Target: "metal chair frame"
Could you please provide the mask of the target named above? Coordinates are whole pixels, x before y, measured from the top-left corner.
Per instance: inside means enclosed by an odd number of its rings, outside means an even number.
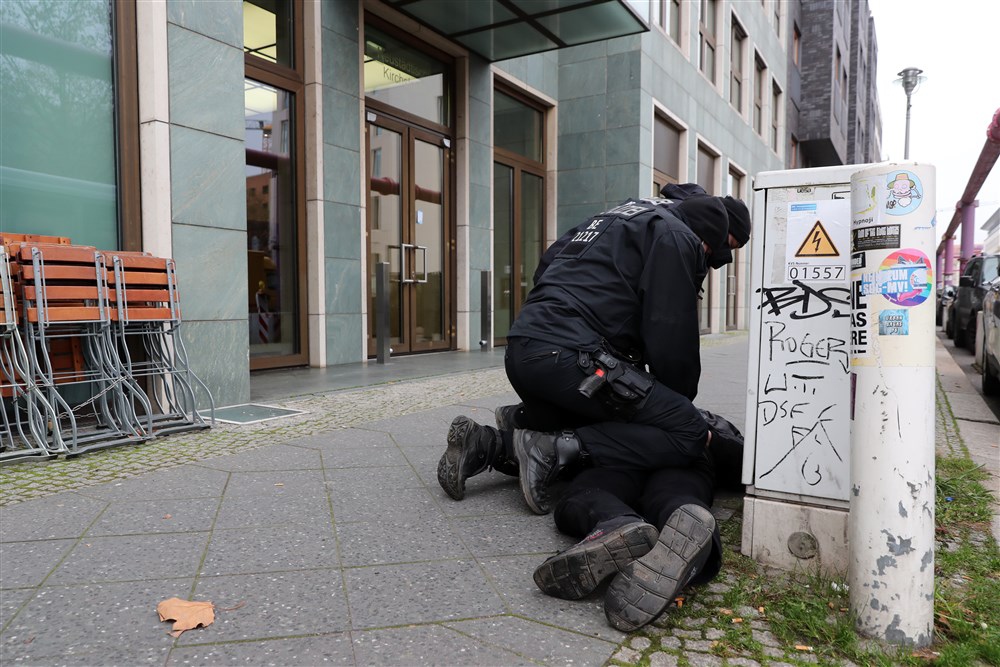
[[[59,453],[58,448],[51,448],[47,434],[48,416],[54,414],[53,410],[37,387],[30,372],[28,355],[19,331],[16,289],[7,248],[0,244],[0,297],[2,301],[0,325],[0,394],[4,396],[3,406],[0,410],[0,463],[14,462],[27,458],[52,458]]]
[[[109,283],[116,307],[112,317],[119,355],[125,366],[125,372],[134,378],[148,378],[148,395],[155,409],[152,416],[154,433],[160,434],[193,429],[207,428],[214,424],[214,401],[207,386],[191,369],[181,333],[181,317],[174,261],[141,253],[107,252],[104,257],[111,260],[113,272],[109,274]],[[129,350],[129,340],[140,340],[144,354],[142,359],[134,359]],[[199,396],[210,412],[208,421],[198,412]]]
[[[93,449],[141,442],[152,437],[151,409],[145,393],[125,371],[111,333],[111,309],[108,299],[107,274],[102,255],[93,248],[81,246],[61,246],[23,243],[19,257],[25,270],[30,251],[31,272],[24,271],[22,290],[25,307],[24,325],[28,344],[29,365],[37,383],[45,388],[48,401],[56,410],[51,431],[54,448],[71,457]],[[56,368],[52,360],[52,346],[55,341],[68,339],[79,343],[84,361],[83,367],[65,371]],[[76,385],[83,385],[89,397],[71,406],[64,394]],[[145,419],[140,419],[135,408],[142,405]]]

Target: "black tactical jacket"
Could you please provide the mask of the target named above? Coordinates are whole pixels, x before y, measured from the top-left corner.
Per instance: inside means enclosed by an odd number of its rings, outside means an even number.
[[[594,350],[605,340],[618,351],[639,356],[660,382],[693,401],[700,376],[698,312],[698,292],[708,269],[702,239],[694,233],[673,201],[664,199],[630,200],[594,217],[562,236],[542,257],[533,287],[508,335],[528,337],[579,350]],[[705,196],[698,220],[708,219],[723,237],[728,232],[725,209]]]

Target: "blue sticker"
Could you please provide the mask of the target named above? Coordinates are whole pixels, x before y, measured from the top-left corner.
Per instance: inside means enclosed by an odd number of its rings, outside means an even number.
[[[909,311],[906,309],[884,309],[879,314],[879,336],[885,336],[896,335],[903,336],[908,335],[908,321]]]
[[[896,216],[910,213],[917,209],[922,201],[923,189],[919,179],[915,174],[909,171],[895,172],[887,182],[888,194],[885,205],[887,214]]]

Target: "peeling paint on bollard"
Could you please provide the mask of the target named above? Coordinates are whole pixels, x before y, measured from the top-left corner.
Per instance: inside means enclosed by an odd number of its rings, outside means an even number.
[[[852,340],[850,366],[852,375],[851,482],[849,525],[849,577],[851,606],[861,633],[894,644],[923,648],[931,642],[933,627],[934,513],[935,269],[930,257],[934,257],[935,171],[929,164],[883,164],[856,172],[852,178],[852,233],[851,290],[856,297],[852,306]],[[893,186],[905,182],[914,195],[905,204],[893,198]]]

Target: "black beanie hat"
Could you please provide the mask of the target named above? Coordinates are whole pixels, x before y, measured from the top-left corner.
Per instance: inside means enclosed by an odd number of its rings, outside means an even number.
[[[689,197],[679,202],[674,210],[678,215],[688,226],[712,251],[708,259],[708,264],[715,269],[732,260],[732,256],[728,246],[729,222],[728,213],[720,198],[702,195]]]
[[[749,239],[751,231],[751,220],[749,211],[746,205],[741,201],[730,196],[722,197],[723,203],[727,211],[729,223],[728,228],[729,232],[737,241],[740,247],[744,246]]]
[[[665,198],[680,201],[692,196],[701,195],[707,195],[707,192],[699,185],[694,183],[674,184],[669,183],[660,188],[660,195]]]

